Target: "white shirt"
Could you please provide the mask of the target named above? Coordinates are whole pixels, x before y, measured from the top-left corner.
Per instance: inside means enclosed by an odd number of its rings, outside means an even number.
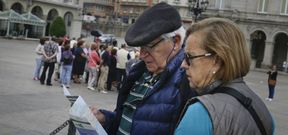
[[[56,55],[57,63],[60,63],[62,52],[62,47],[58,45],[58,51]]]
[[[38,44],[38,45],[35,49],[36,54],[36,58],[41,59],[43,56],[44,46],[40,44]]]
[[[126,67],[126,62],[128,61],[127,57],[128,55],[128,51],[122,48],[121,49],[117,51],[117,63],[116,67],[120,69],[125,69]]]
[[[75,40],[71,40],[70,43],[70,48],[73,48],[75,43],[76,45],[77,43],[77,41]]]

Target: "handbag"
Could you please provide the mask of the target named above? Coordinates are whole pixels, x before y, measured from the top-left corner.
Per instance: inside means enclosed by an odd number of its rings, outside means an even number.
[[[269,85],[276,85],[276,80],[269,79],[268,82]]]

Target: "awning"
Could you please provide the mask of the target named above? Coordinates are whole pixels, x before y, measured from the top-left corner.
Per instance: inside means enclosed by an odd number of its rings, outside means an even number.
[[[0,20],[6,20],[13,23],[27,24],[39,26],[45,26],[46,24],[46,22],[45,21],[41,19],[29,12],[30,13],[26,13],[21,15],[14,11],[14,10],[11,9],[6,11],[0,12]]]
[[[26,22],[32,25],[36,25],[45,26],[46,24],[47,23],[43,20],[34,15],[30,12],[20,15],[28,20]]]

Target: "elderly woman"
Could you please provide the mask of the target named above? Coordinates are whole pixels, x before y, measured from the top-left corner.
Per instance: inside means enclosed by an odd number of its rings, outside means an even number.
[[[249,72],[250,60],[244,35],[234,23],[226,19],[214,18],[209,18],[194,24],[189,28],[186,34],[185,60],[183,61],[181,66],[185,69],[188,77],[190,87],[196,89],[199,95],[197,97],[190,99],[183,111],[175,133],[177,135],[193,134],[204,135],[208,135],[212,134],[217,135],[269,135],[273,134],[274,128],[273,120],[267,108],[260,98],[246,85],[242,78]]]

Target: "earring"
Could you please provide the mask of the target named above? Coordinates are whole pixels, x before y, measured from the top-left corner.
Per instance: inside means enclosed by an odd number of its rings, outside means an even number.
[[[213,71],[212,74],[215,74],[216,72],[217,71]]]

